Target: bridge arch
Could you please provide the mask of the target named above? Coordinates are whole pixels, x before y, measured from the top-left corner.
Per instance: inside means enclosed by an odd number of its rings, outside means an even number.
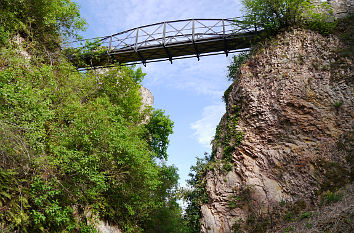
[[[96,40],[103,49],[101,54],[96,54],[95,57],[88,55],[82,59],[84,63],[79,64],[77,53],[70,54],[69,58],[77,67],[81,68],[85,65],[95,66],[103,66],[118,62],[122,64],[129,64],[142,63],[145,65],[149,62],[165,61],[169,60],[172,64],[172,60],[193,57],[197,57],[199,61],[201,56],[213,55],[223,53],[227,55],[231,52],[250,47],[251,41],[255,39],[257,34],[257,29],[253,27],[247,28],[240,26],[235,19],[184,19],[157,23],[134,28],[122,32],[107,36],[94,39],[77,41],[72,42],[71,46],[78,49],[83,48],[86,41],[92,42]]]

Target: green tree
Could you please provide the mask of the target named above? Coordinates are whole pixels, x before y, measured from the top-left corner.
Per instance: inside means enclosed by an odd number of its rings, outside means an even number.
[[[92,71],[84,73],[75,72],[70,64],[64,61],[54,66],[41,63],[30,63],[13,49],[1,48],[0,63],[5,64],[0,71],[0,147],[3,158],[0,162],[3,180],[0,189],[4,192],[2,208],[8,208],[8,212],[0,214],[0,223],[10,230],[16,230],[59,232],[87,227],[88,221],[83,217],[79,219],[73,217],[74,207],[79,213],[83,213],[85,209],[89,209],[98,216],[120,226],[126,232],[141,231],[146,227],[143,223],[166,213],[170,216],[160,220],[168,223],[179,224],[181,211],[176,202],[175,193],[178,177],[176,168],[159,164],[158,158],[167,159],[166,149],[173,124],[161,110],[141,111],[140,83],[143,75],[140,69],[118,66],[102,74]],[[147,137],[153,132],[154,143],[163,149],[157,150]],[[20,184],[15,187],[7,185],[14,180]],[[151,122],[145,125],[146,115],[150,116]],[[10,170],[17,175],[7,177]],[[22,212],[17,211],[22,204]],[[160,156],[156,153],[166,153]],[[14,224],[16,218],[18,223]]]
[[[204,158],[197,158],[196,165],[192,166],[190,170],[191,170],[190,175],[189,173],[190,178],[187,182],[190,187],[184,193],[184,198],[187,202],[187,206],[185,210],[184,219],[188,228],[188,232],[193,233],[199,233],[200,231],[201,208],[202,203],[207,203],[208,197],[206,191],[204,176],[205,176],[208,169],[208,165],[212,158],[206,152]]]
[[[169,143],[169,135],[173,133],[173,123],[168,117],[164,115],[164,111],[160,110],[155,110],[152,114],[149,123],[147,124],[147,128],[149,133],[148,136],[148,140],[154,154],[153,156],[160,159],[167,159],[167,147]]]
[[[281,28],[285,28],[299,23],[302,12],[301,6],[304,0],[242,0],[243,8],[244,13],[245,13],[244,17],[247,23],[251,25],[255,25],[259,28],[264,28],[265,30],[269,30],[273,31]]]
[[[162,165],[159,176],[162,182],[158,189],[156,197],[154,196],[160,204],[151,214],[149,219],[144,223],[144,229],[146,232],[163,233],[183,233],[188,232],[182,217],[182,209],[177,202],[178,198],[178,181],[179,177],[177,173],[177,168],[173,166]]]
[[[227,65],[228,72],[227,77],[229,81],[233,81],[235,79],[236,75],[239,71],[241,67],[247,60],[249,56],[249,53],[247,52],[242,52],[238,54],[233,56],[233,60],[232,60],[230,65],[228,67]]]
[[[329,31],[333,26],[333,17],[330,5],[327,3],[315,3],[311,0],[242,0],[244,15],[244,20],[242,23],[246,26],[256,26],[260,29],[263,29],[269,33],[274,33],[280,30],[280,29],[295,26],[306,26],[318,31],[325,33]]]
[[[4,40],[15,33],[39,42],[43,44],[48,48],[53,48],[53,44],[55,44],[54,48],[56,48],[61,39],[78,36],[77,31],[85,29],[86,21],[80,17],[79,8],[77,4],[69,0],[2,0],[0,10],[0,23],[1,27],[0,31],[2,39]]]
[[[91,224],[95,216],[117,225],[125,232],[155,231],[160,232],[184,232],[180,208],[177,203],[177,188],[178,176],[176,167],[164,165],[167,158],[168,137],[172,132],[173,123],[162,110],[152,109],[142,110],[140,91],[141,82],[145,75],[139,68],[118,65],[104,72],[89,71],[79,72],[70,64],[60,52],[58,46],[63,38],[76,35],[77,30],[82,29],[85,23],[80,17],[77,5],[69,0],[2,0],[0,10],[0,97],[0,153],[2,157],[0,161],[0,232],[95,232]],[[26,58],[19,54],[17,44],[6,42],[15,34],[20,34],[24,39],[24,44],[32,58]],[[57,57],[56,62],[48,62],[44,51]],[[89,212],[93,213],[91,217],[84,213]]]

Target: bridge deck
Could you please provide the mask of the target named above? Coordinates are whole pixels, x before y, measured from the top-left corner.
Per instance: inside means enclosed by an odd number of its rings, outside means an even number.
[[[115,63],[126,64],[141,63],[145,64],[149,62],[168,60],[171,62],[175,59],[194,56],[199,58],[199,56],[224,52],[226,55],[230,52],[242,49],[249,48],[256,39],[257,34],[255,29],[247,30],[239,30],[235,32],[235,26],[231,20],[197,20],[193,19],[191,20],[186,20],[166,22],[132,29],[124,32],[100,39],[99,44],[106,49],[102,52],[91,56],[90,54],[83,57],[78,56],[80,55],[71,54],[69,58],[73,64],[79,68],[83,68],[88,66],[93,67],[106,66]]]

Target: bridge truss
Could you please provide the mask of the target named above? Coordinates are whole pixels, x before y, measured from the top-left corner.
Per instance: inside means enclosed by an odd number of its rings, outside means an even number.
[[[108,36],[94,39],[71,42],[70,47],[76,48],[73,53],[69,54],[69,58],[78,68],[82,68],[87,65],[92,67],[105,66],[115,63],[126,64],[130,64],[141,63],[145,65],[149,62],[164,61],[168,60],[172,63],[173,59],[178,59],[192,57],[197,57],[199,61],[201,56],[213,55],[223,53],[227,55],[238,50],[249,48],[252,42],[256,38],[257,32],[257,28],[246,28],[238,25],[236,19],[187,19],[159,23],[138,27]],[[96,41],[99,46],[91,53],[85,53],[85,43]]]

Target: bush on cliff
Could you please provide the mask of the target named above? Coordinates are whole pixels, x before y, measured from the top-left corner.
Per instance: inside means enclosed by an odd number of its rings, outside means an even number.
[[[336,25],[336,21],[334,19],[332,8],[327,2],[315,3],[310,0],[242,0],[244,15],[242,21],[236,21],[237,25],[247,28],[251,27],[251,28],[255,27],[259,30],[263,30],[263,36],[270,36],[276,34],[282,29],[286,29],[292,27],[304,27],[325,34],[332,32]],[[248,52],[243,52],[233,56],[233,59],[228,67],[228,72],[227,77],[229,81],[233,81],[242,64],[246,62],[249,56]]]
[[[330,32],[334,26],[334,19],[332,10],[330,5],[325,2],[317,3],[311,0],[242,0],[244,15],[244,20],[242,23],[247,26],[255,26],[260,29],[264,29],[267,33],[275,33],[281,29],[297,26],[307,27],[325,34]]]
[[[77,37],[77,31],[85,29],[86,21],[80,17],[79,6],[75,3],[69,0],[2,0],[0,6],[0,40],[2,37],[2,42],[8,42],[9,36],[11,34],[21,34],[21,36],[37,42],[48,47],[55,48],[51,45],[57,44],[65,37]]]

